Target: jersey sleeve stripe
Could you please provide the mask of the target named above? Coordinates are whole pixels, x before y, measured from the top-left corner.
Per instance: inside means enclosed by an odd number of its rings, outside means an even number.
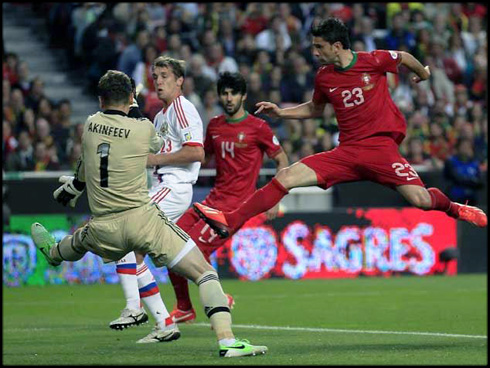
[[[176,98],[175,109],[176,113],[179,123],[182,128],[185,128],[189,126],[183,110],[181,105],[180,98],[178,98],[177,100]]]
[[[186,142],[181,145],[186,146],[198,146],[203,147],[203,144],[199,142]]]

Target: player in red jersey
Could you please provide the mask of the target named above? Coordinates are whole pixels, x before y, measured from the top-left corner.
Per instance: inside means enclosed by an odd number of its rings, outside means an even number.
[[[391,98],[388,90],[386,72],[397,73],[399,65],[403,65],[416,74],[412,80],[417,83],[430,77],[429,67],[425,67],[408,52],[377,50],[370,52],[355,52],[351,50],[347,27],[339,19],[329,18],[311,29],[313,54],[322,65],[317,72],[312,100],[294,107],[282,109],[270,102],[259,102],[257,111],[284,118],[304,119],[321,116],[326,103],[331,103],[335,111],[340,133],[339,146],[332,150],[309,156],[279,172],[271,182],[253,194],[238,208],[231,212],[223,212],[198,203],[194,205],[196,212],[222,237],[227,237],[247,219],[276,205],[292,188],[317,185],[325,189],[337,183],[368,180],[396,189],[411,205],[424,210],[435,210],[445,212],[450,216],[484,228],[487,224],[487,215],[478,208],[453,202],[437,188],[426,188],[417,173],[400,154],[398,146],[405,137],[406,125],[404,117]]]
[[[223,211],[230,211],[237,207],[256,190],[256,183],[265,153],[276,161],[278,171],[288,166],[288,158],[271,129],[265,121],[250,114],[245,110],[243,105],[246,98],[246,82],[242,74],[226,72],[220,75],[217,85],[219,101],[225,111],[224,115],[217,116],[210,120],[206,133],[204,144],[206,160],[210,160],[213,155],[216,161],[216,174],[215,185],[203,202]],[[211,254],[226,243],[227,239],[222,239],[190,208],[177,222],[178,226],[191,236],[208,261]],[[177,306],[171,314],[175,322],[189,322],[195,319],[195,315],[189,295],[187,279],[169,271],[169,275],[177,297]],[[269,220],[275,218],[278,210],[278,206],[271,206],[266,215]]]

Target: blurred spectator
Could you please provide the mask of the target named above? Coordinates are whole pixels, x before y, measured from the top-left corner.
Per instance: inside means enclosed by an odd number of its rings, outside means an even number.
[[[442,168],[444,161],[448,158],[451,151],[451,148],[443,128],[438,122],[432,122],[429,127],[430,129],[430,133],[427,148],[429,154],[433,159],[434,164],[436,168]]]
[[[402,14],[398,13],[393,16],[392,23],[392,27],[385,39],[387,49],[392,50],[402,50],[404,49],[412,53],[415,47],[415,38],[413,33],[409,31],[406,27],[405,21]]]
[[[144,47],[143,52],[144,58],[136,64],[134,71],[132,75],[136,85],[141,84],[145,87],[144,88],[141,93],[146,96],[149,92],[155,92],[155,89],[152,76],[152,66],[154,61],[158,56],[159,52],[156,46],[150,43]]]
[[[12,85],[12,88],[17,88],[21,90],[25,98],[28,94],[31,86],[31,81],[29,77],[29,70],[28,63],[25,61],[21,61],[18,63],[17,70],[17,74],[18,78],[16,83]]]
[[[3,137],[2,154],[4,161],[10,157],[8,156],[14,152],[18,144],[17,140],[14,135],[13,132],[11,124],[8,121],[4,120],[3,123]]]
[[[21,131],[19,135],[18,141],[18,145],[14,152],[9,155],[6,161],[5,170],[8,171],[32,171],[34,167],[33,148],[30,135],[27,131]]]
[[[21,89],[13,89],[11,92],[10,102],[11,114],[11,122],[15,125],[11,126],[16,130],[16,126],[20,124],[23,117],[24,112],[26,109],[24,102],[24,98]]]
[[[444,176],[450,183],[447,193],[450,199],[455,202],[464,203],[468,202],[469,205],[477,205],[478,189],[482,188],[483,184],[478,161],[474,158],[473,143],[470,139],[464,138],[460,138],[456,145],[456,153],[446,161],[444,167]]]
[[[26,106],[33,109],[35,111],[37,111],[40,100],[45,96],[44,89],[44,83],[39,77],[35,77],[31,82],[31,85],[29,93],[25,101]]]
[[[52,122],[51,134],[53,138],[58,151],[60,160],[64,161],[68,154],[67,147],[68,140],[70,137],[70,133],[72,125],[71,118],[71,104],[69,100],[63,99],[58,103],[58,107],[56,113],[57,117],[56,121]]]
[[[203,104],[201,99],[199,95],[196,93],[195,88],[194,78],[191,76],[187,76],[184,81],[183,88],[182,92],[185,97],[195,106],[198,111],[202,111],[203,107]]]
[[[259,3],[248,3],[246,9],[244,16],[239,23],[242,32],[255,36],[265,29],[268,23],[268,19],[262,14],[259,8],[262,5]]]
[[[265,50],[272,53],[279,49],[285,51],[289,49],[292,45],[291,38],[287,30],[287,27],[285,23],[279,15],[274,15],[269,23],[269,27],[258,34],[255,39],[257,49]]]
[[[210,120],[214,117],[223,113],[223,109],[219,106],[218,102],[217,91],[213,88],[206,91],[204,96],[203,107],[201,111],[199,111],[203,124],[204,132]]]
[[[135,40],[135,42],[126,47],[120,56],[118,62],[117,69],[127,74],[128,75],[132,75],[137,63],[143,60],[143,50],[146,45],[150,42],[150,38],[149,33],[146,29],[138,30]]]
[[[213,81],[208,73],[205,72],[209,69],[205,64],[205,60],[201,54],[194,54],[191,59],[188,69],[188,75],[193,77],[196,91],[200,96],[204,96],[205,92],[210,89],[214,87]]]
[[[364,45],[364,50],[368,52],[373,51],[377,49],[383,49],[385,48],[383,40],[379,39],[376,39],[373,35],[374,28],[373,21],[370,17],[366,16],[362,16],[360,23],[360,27],[359,34],[353,35],[351,39],[353,45],[356,41],[362,41]]]
[[[15,85],[18,81],[17,69],[18,67],[18,58],[17,54],[9,52],[4,55],[3,60],[3,79],[7,79],[9,81],[10,85]]]
[[[71,170],[75,171],[77,167],[78,160],[80,156],[82,151],[82,147],[81,143],[75,143],[70,149],[68,152],[68,159],[66,160],[67,164],[62,168],[66,170]]]
[[[256,103],[261,101],[265,101],[267,96],[262,86],[262,81],[260,76],[258,73],[252,72],[249,77],[248,83],[247,94],[247,98],[245,102],[245,109],[250,112],[254,112],[256,109]]]
[[[236,42],[237,38],[234,30],[233,25],[231,20],[227,18],[220,20],[220,25],[219,30],[218,37],[223,46],[225,55],[228,56],[235,57]]]
[[[303,97],[306,91],[313,87],[314,76],[309,65],[308,65],[303,57],[298,55],[293,55],[281,84],[281,93],[283,102],[292,102],[299,103],[303,102]]]
[[[49,150],[45,143],[39,140],[35,145],[34,152],[34,171],[59,170],[60,166],[58,159],[56,155],[55,146],[52,146]]]
[[[413,137],[408,140],[408,150],[405,156],[406,160],[412,165],[416,165],[423,166],[427,168],[432,168],[431,156],[424,151],[423,140],[419,137]]]
[[[214,73],[212,77],[212,81],[217,81],[218,75],[227,71],[233,73],[238,71],[238,65],[235,60],[231,57],[224,55],[223,47],[220,43],[215,43],[208,48],[207,58],[207,63],[208,65]]]

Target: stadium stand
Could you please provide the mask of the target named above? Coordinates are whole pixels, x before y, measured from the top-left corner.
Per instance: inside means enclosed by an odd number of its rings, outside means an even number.
[[[311,55],[308,32],[311,25],[328,16],[340,17],[351,29],[352,49],[359,51],[371,51],[376,48],[406,50],[431,67],[432,75],[429,83],[411,84],[409,72],[403,68],[389,79],[393,98],[406,116],[409,134],[401,146],[402,153],[417,167],[442,170],[447,160],[455,154],[455,144],[461,136],[473,142],[474,156],[483,172],[487,170],[488,133],[487,92],[487,6],[475,3],[360,3],[86,3],[10,3],[3,6],[5,10],[29,15],[44,32],[37,39],[11,22],[6,25],[19,28],[4,33],[4,41],[13,34],[29,44],[21,49],[3,45],[3,153],[5,170],[54,170],[70,168],[79,149],[79,120],[69,109],[76,110],[81,118],[96,110],[94,84],[106,70],[120,68],[145,85],[139,104],[151,120],[160,107],[151,82],[149,66],[156,56],[163,53],[186,60],[189,67],[184,92],[198,108],[204,122],[222,111],[217,101],[214,83],[218,72],[239,70],[247,79],[249,86],[247,109],[253,112],[256,101],[269,100],[285,106],[308,100],[311,96],[316,65]],[[304,122],[292,120],[268,120],[293,162],[309,154],[331,148],[338,144],[336,121],[331,108],[326,107],[323,118]],[[86,95],[69,95],[68,89],[83,86]],[[46,66],[61,66],[64,74]]]

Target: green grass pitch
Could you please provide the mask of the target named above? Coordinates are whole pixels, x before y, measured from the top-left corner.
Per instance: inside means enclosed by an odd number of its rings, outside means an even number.
[[[200,307],[196,286],[191,285],[191,292],[198,316],[195,324],[181,325],[181,339],[169,343],[149,344],[136,344],[135,341],[150,332],[153,322],[123,331],[113,331],[108,328],[108,323],[117,317],[124,306],[120,285],[72,285],[14,288],[3,288],[3,365],[294,365],[484,365],[488,364],[487,347],[487,275],[373,278],[295,281],[289,280],[267,280],[253,283],[234,280],[223,280],[223,289],[235,297],[236,305],[233,311],[234,332],[237,337],[249,339],[252,343],[268,345],[269,353],[263,356],[232,359],[219,358],[215,337]],[[161,284],[160,289],[168,308],[172,309],[175,299],[171,286]]]

